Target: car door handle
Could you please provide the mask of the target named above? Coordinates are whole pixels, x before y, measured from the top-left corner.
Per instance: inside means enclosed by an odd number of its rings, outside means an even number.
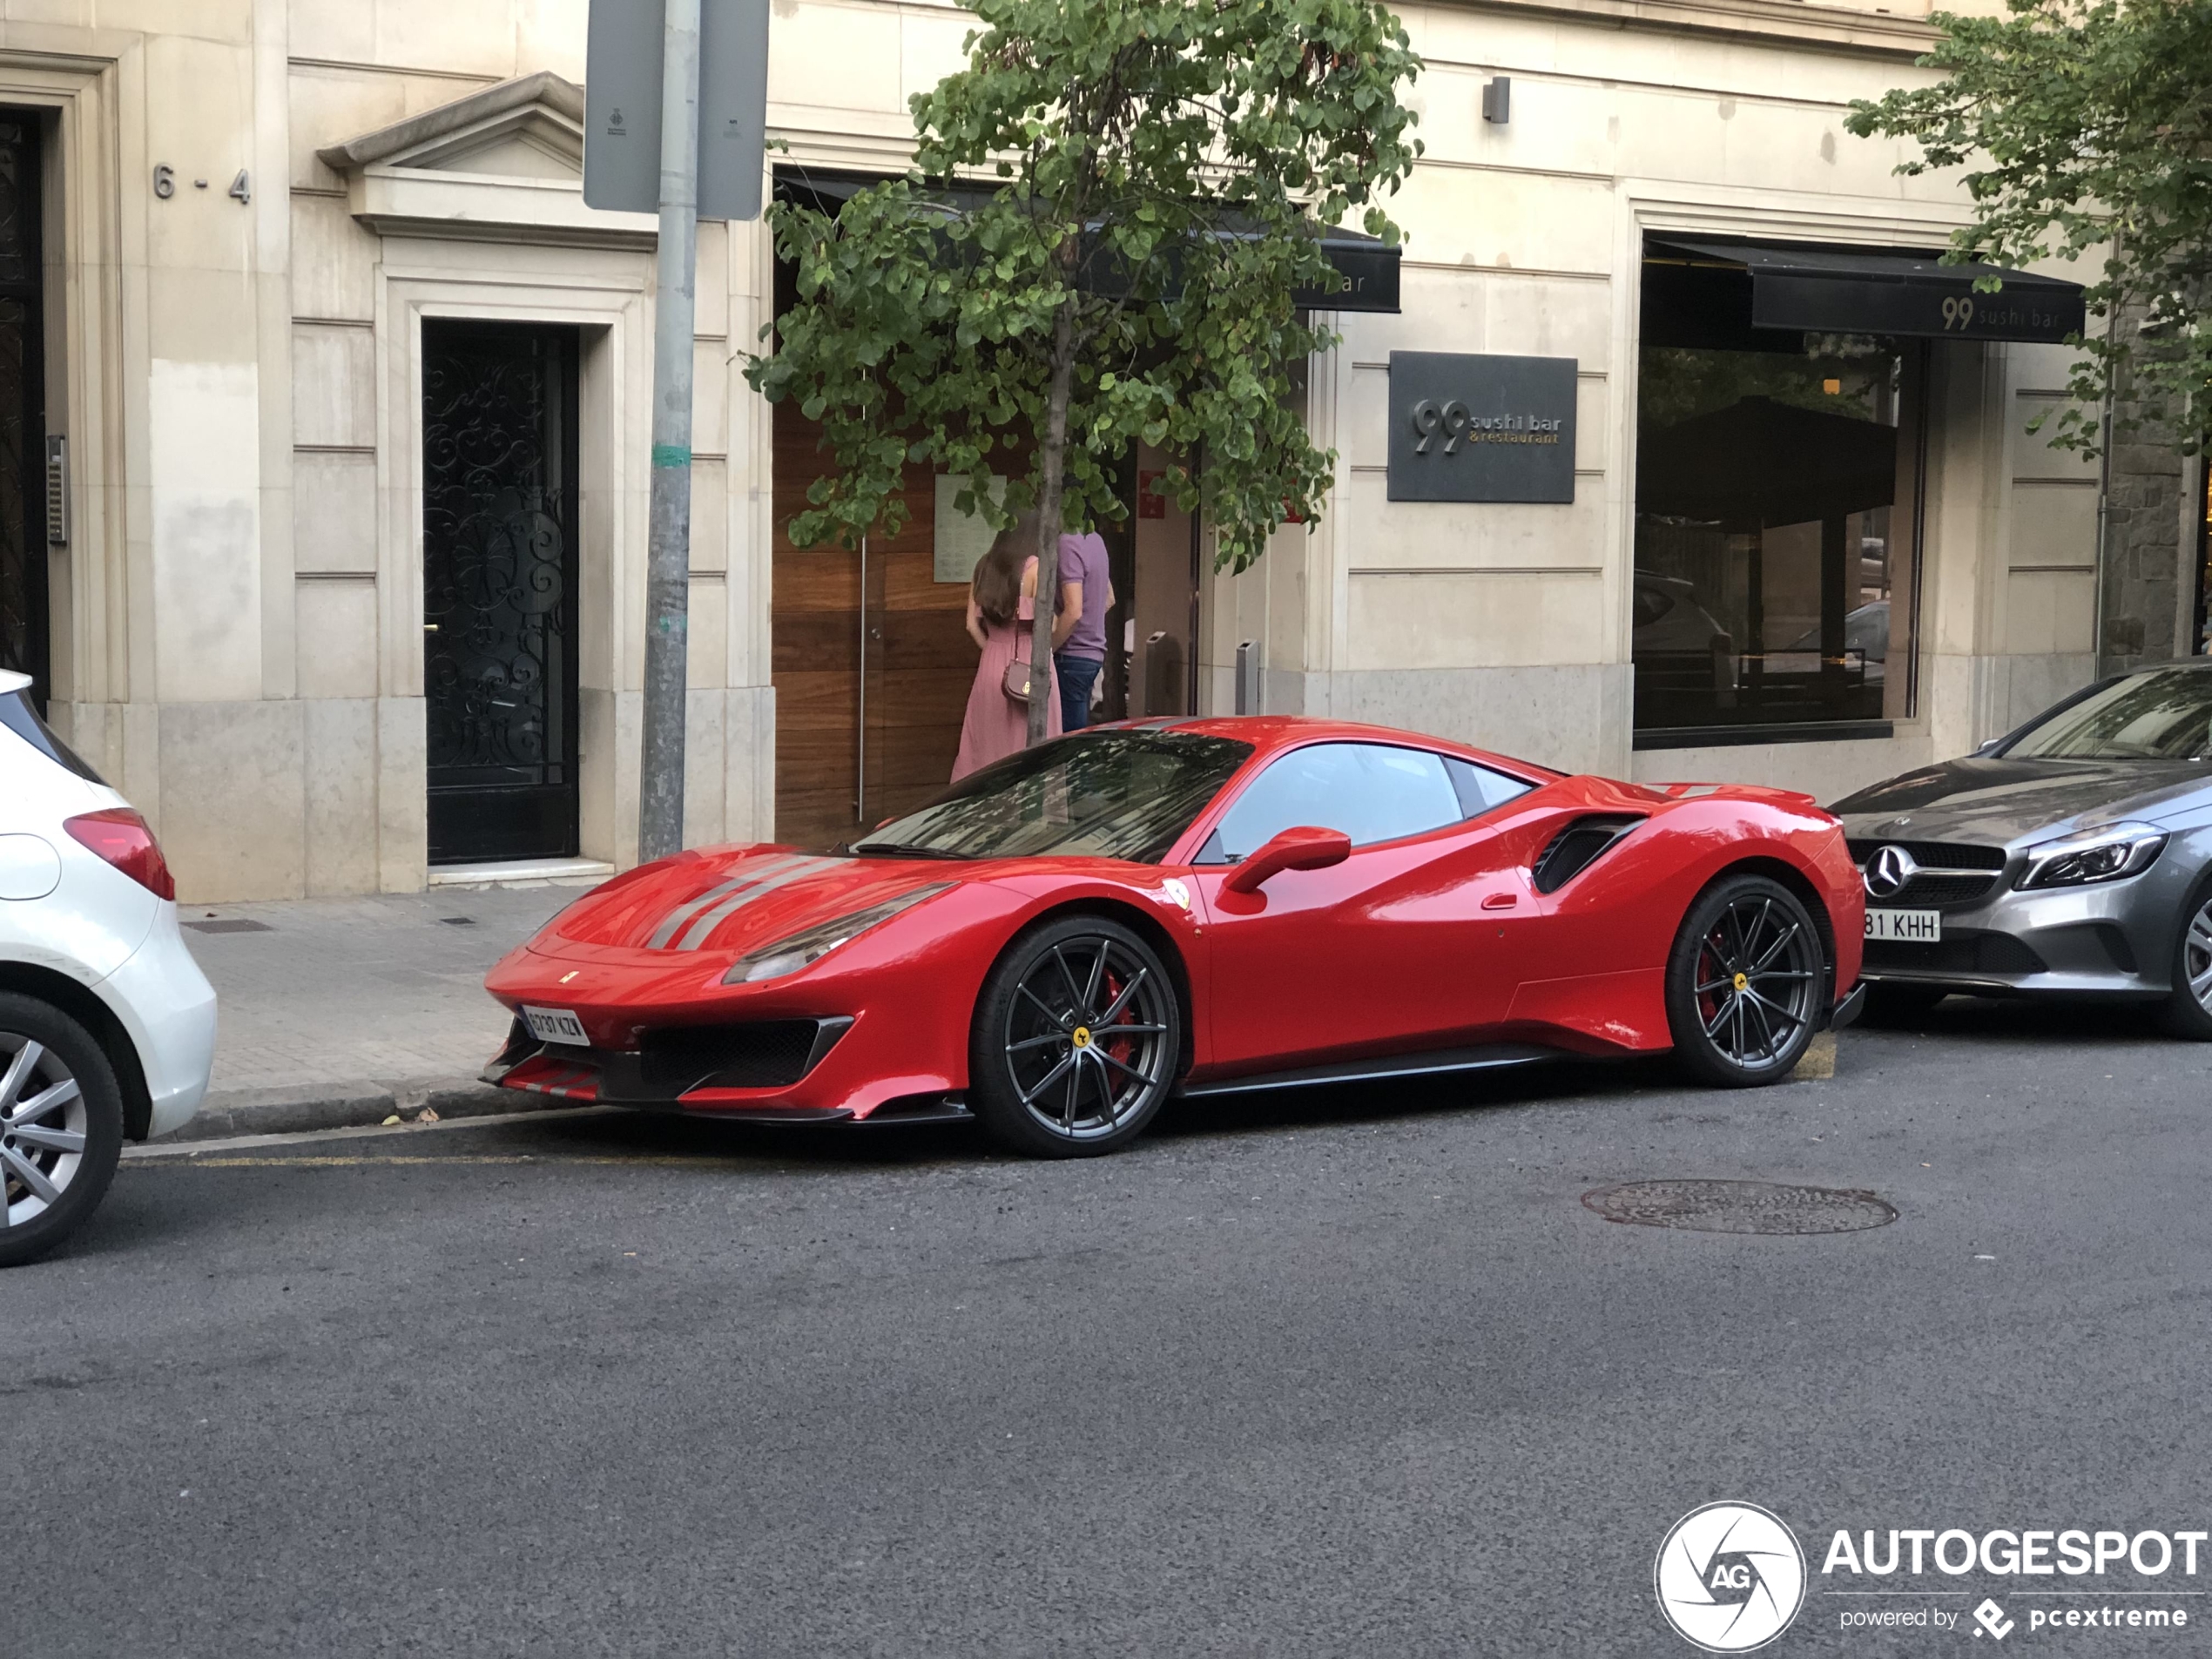
[[[1502,910],[1514,907],[1518,901],[1516,894],[1509,892],[1492,894],[1482,899],[1480,907],[1485,910]]]

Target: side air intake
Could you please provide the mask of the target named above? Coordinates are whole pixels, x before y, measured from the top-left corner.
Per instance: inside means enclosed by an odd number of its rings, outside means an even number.
[[[1565,886],[1645,819],[1635,815],[1590,815],[1575,819],[1559,833],[1547,846],[1534,867],[1534,885],[1540,893],[1549,894]]]

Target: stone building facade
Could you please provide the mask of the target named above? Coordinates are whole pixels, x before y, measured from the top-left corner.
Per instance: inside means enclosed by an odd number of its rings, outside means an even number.
[[[14,212],[26,216],[15,588],[53,722],[154,819],[186,896],[208,900],[420,889],[426,882],[625,866],[635,855],[654,222],[582,204],[585,0],[20,0],[0,5],[0,121],[20,128]],[[1966,212],[1955,181],[1895,178],[1898,151],[1843,133],[1844,105],[1919,74],[1925,6],[1805,5],[1794,0],[1437,0],[1402,10],[1427,69],[1413,91],[1428,154],[1391,210],[1406,231],[1397,311],[1340,313],[1344,346],[1310,366],[1307,420],[1339,463],[1333,509],[1235,580],[1211,574],[1204,534],[1146,492],[1157,456],[1131,455],[1107,713],[1252,707],[1348,716],[1439,731],[1561,766],[1845,788],[1973,745],[2096,668],[2101,475],[2027,432],[2064,384],[2062,347],[2017,340],[1764,328],[1741,307],[1763,250],[1810,244],[1865,266],[1939,246]],[[688,836],[693,840],[822,836],[927,794],[973,661],[957,634],[962,533],[914,478],[914,525],[855,555],[792,548],[781,530],[816,460],[803,425],[754,399],[739,372],[774,308],[778,271],[759,226],[710,224],[698,239]],[[820,192],[900,169],[909,98],[957,64],[967,14],[929,0],[776,0],[769,95],[778,190]],[[1571,502],[1393,500],[1392,354],[1571,363]],[[1758,416],[1763,471],[1676,488]],[[1805,493],[1825,433],[1862,460],[1854,482]],[[38,465],[53,437],[58,519],[40,520]],[[1503,79],[1510,115],[1486,120],[1483,91]]]
[[[2131,373],[2118,379],[2111,402],[2113,439],[2104,466],[2105,496],[2098,629],[2099,672],[2114,673],[2204,651],[2198,624],[2203,602],[2202,549],[2207,501],[2202,458],[2185,455],[2182,425],[2164,399],[2141,394]],[[2156,350],[2155,341],[2137,339],[2137,348]],[[2132,329],[2136,318],[2124,315],[2121,326]]]

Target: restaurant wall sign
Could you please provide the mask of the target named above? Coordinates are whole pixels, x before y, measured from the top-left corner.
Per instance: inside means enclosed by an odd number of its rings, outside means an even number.
[[[1388,496],[1389,501],[1569,503],[1575,499],[1576,359],[1422,352],[1393,352],[1390,356]]]

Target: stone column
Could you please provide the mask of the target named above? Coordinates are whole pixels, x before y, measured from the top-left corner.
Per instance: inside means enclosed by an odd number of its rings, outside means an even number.
[[[2099,576],[2101,604],[2098,672],[2106,676],[2186,654],[2194,612],[2195,514],[2183,501],[2186,483],[2197,473],[2181,453],[2179,413],[2164,395],[2141,387],[2133,373],[2123,373],[2114,388],[2111,442],[2106,470],[2106,507]],[[2141,318],[2139,311],[2121,314],[2115,326],[2135,334]],[[2156,351],[2155,340],[2140,341],[2138,351]]]

